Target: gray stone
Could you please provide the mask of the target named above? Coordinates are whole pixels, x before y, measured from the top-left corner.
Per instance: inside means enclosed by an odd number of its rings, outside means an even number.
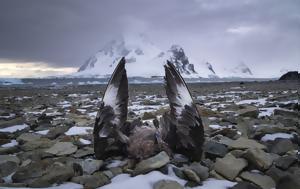
[[[271,152],[277,154],[282,155],[289,151],[294,150],[294,147],[292,142],[288,139],[282,139],[278,138],[276,139],[275,139],[269,147],[270,151]]]
[[[274,111],[274,115],[278,115],[286,117],[293,117],[298,118],[300,117],[300,113],[295,111],[286,110],[282,109],[275,109]]]
[[[77,158],[81,158],[86,156],[94,154],[94,149],[90,147],[85,147],[83,148],[82,148],[78,150],[77,150],[75,154],[73,154],[73,157]]]
[[[186,177],[183,172],[182,169],[181,169],[177,167],[174,167],[172,168],[176,176],[182,179],[186,180]]]
[[[31,182],[29,184],[30,187],[48,187],[56,183],[62,183],[66,181],[67,181],[74,176],[74,171],[72,167],[64,165],[64,164],[57,162],[56,162],[50,166],[47,170],[46,174],[40,177],[35,179]]]
[[[227,154],[228,150],[226,146],[222,144],[212,141],[209,141],[204,144],[204,151],[206,155],[206,157],[210,158],[223,157]]]
[[[40,148],[48,148],[54,144],[54,142],[46,138],[40,138],[35,140],[34,140],[26,142],[26,143],[20,146],[22,150],[26,151],[30,151]]]
[[[256,148],[252,148],[247,150],[244,156],[248,161],[250,163],[260,170],[264,171],[265,170],[269,168],[272,165],[273,161],[273,157],[269,154],[260,149]]]
[[[183,172],[187,179],[194,182],[199,184],[201,183],[201,179],[200,178],[193,170],[186,168],[182,170],[184,171]]]
[[[228,145],[230,149],[242,149],[242,150],[251,148],[266,149],[266,146],[263,145],[254,140],[248,139],[244,137],[241,137],[236,140],[228,141]]]
[[[18,157],[9,155],[0,155],[0,164],[4,163],[8,161],[15,162],[16,164],[20,164],[20,159]]]
[[[71,127],[69,126],[59,126],[51,128],[50,128],[48,133],[47,133],[46,137],[50,139],[54,139],[63,134]]]
[[[200,177],[201,181],[202,181],[206,180],[209,176],[209,169],[207,167],[203,166],[199,163],[195,162],[193,162],[188,168],[192,170]]]
[[[241,182],[237,182],[239,183],[230,188],[231,189],[262,189],[258,186],[248,182],[243,181]]]
[[[41,135],[34,133],[23,133],[16,139],[20,144],[24,144],[24,143],[37,140],[41,138]]]
[[[283,171],[279,169],[274,166],[272,166],[269,170],[264,173],[269,176],[270,176],[277,184],[279,180],[284,177],[288,175],[289,173],[287,171]]]
[[[259,138],[265,135],[266,134],[283,133],[288,133],[295,130],[295,128],[291,127],[285,127],[284,125],[280,124],[273,125],[269,124],[260,124],[253,127],[251,127],[250,133],[250,137],[253,138]]]
[[[133,172],[133,175],[144,174],[153,170],[160,168],[169,163],[170,159],[167,153],[163,151],[158,154],[154,156],[147,159],[143,160],[137,164]]]
[[[71,181],[76,183],[84,185],[85,188],[95,188],[103,186],[110,183],[110,180],[103,174],[97,174],[95,175],[85,175],[74,177],[73,177]]]
[[[236,177],[238,176],[238,175],[248,164],[246,160],[241,158],[235,158],[232,154],[228,153],[224,158],[217,158],[215,165],[215,171],[223,176],[228,179],[232,180]]]
[[[275,184],[274,180],[270,177],[266,175],[262,175],[258,173],[244,172],[240,174],[240,177],[245,180],[249,181],[259,186],[263,189],[270,189],[275,188]]]
[[[25,152],[17,154],[18,157],[22,160],[24,160],[29,159],[34,161],[38,161],[46,157],[49,157],[54,156],[48,153],[46,153],[44,149],[36,149],[34,150]]]
[[[19,183],[31,181],[30,180],[43,176],[45,174],[46,174],[48,166],[50,166],[53,162],[52,160],[46,159],[45,160],[37,161],[38,162],[33,162],[23,167],[19,167],[19,168],[14,174],[12,177],[13,182]]]
[[[82,161],[79,164],[81,165],[82,169],[85,174],[91,174],[100,169],[100,168],[103,164],[103,161],[102,160],[86,159]]]
[[[5,177],[16,171],[18,167],[18,163],[17,165],[15,162],[11,161],[5,161],[7,162],[0,163],[0,178],[3,177]]]
[[[277,183],[276,189],[300,189],[300,180],[298,175],[288,175],[280,179]]]
[[[45,152],[59,156],[68,155],[72,154],[77,151],[77,146],[74,145],[70,142],[58,142],[51,147],[45,151]]]
[[[153,187],[153,189],[183,189],[185,188],[178,183],[178,182],[171,180],[161,180],[157,182],[156,182]]]
[[[245,117],[249,117],[256,118],[258,117],[259,111],[257,107],[253,106],[243,106],[243,108],[238,110],[237,113],[238,114],[241,116]]]
[[[0,155],[14,154],[20,151],[20,149],[16,146],[12,146],[14,147],[0,147]]]
[[[292,155],[290,155],[286,156],[280,157],[275,160],[275,164],[277,168],[278,167],[284,170],[288,169],[291,165],[297,161],[297,158],[296,157]]]

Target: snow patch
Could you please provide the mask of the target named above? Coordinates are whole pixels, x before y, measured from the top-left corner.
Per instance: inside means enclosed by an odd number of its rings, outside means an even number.
[[[9,127],[8,127],[1,129],[0,128],[0,132],[4,132],[13,133],[19,130],[22,130],[26,128],[27,127],[29,126],[26,124],[20,124],[22,125],[17,125]]]

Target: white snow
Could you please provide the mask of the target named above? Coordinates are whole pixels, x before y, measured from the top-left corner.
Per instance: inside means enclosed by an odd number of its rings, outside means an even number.
[[[91,141],[84,139],[80,138],[79,140],[82,144],[87,145],[91,144]]]
[[[246,104],[250,104],[261,105],[265,105],[266,103],[267,98],[262,98],[258,99],[252,99],[242,100],[238,102],[236,102],[237,105]]]
[[[210,128],[215,130],[220,129],[225,127],[218,125],[215,124],[211,124],[213,125],[209,125]]]
[[[84,127],[74,126],[70,128],[65,134],[70,136],[73,135],[86,135],[90,133],[91,130],[92,132],[93,128],[91,127]]]
[[[147,189],[151,189],[153,188],[153,184],[157,182],[158,181],[165,179],[166,180],[174,180],[178,182],[182,185],[183,185],[187,182],[183,180],[176,177],[168,176],[170,175],[165,175],[158,171],[153,171],[149,173],[144,175],[139,175],[131,178],[129,174],[122,174],[117,176],[112,179],[112,183],[101,187],[101,189],[118,189],[120,188],[125,189],[140,188]]]
[[[90,112],[92,113],[88,113],[88,116],[92,117],[96,117],[98,112]]]
[[[20,124],[22,125],[17,125],[13,126],[0,129],[0,132],[6,132],[13,133],[19,130],[22,130],[26,128],[27,127],[29,126],[26,124]]]
[[[16,116],[16,114],[10,113],[9,115],[5,116],[0,116],[0,120],[2,118],[3,119],[7,119],[12,118]]]
[[[120,166],[123,162],[124,161],[116,160],[112,160],[107,166],[106,164],[106,168],[111,168]]]
[[[288,139],[293,138],[293,135],[292,134],[282,133],[276,133],[272,134],[268,134],[264,135],[261,139],[261,141],[272,141],[276,139],[277,138],[283,138]]]
[[[50,130],[41,130],[43,131],[39,131],[35,132],[35,133],[43,135],[47,135],[49,131]]]
[[[112,183],[101,187],[101,189],[120,189],[118,188],[127,189],[138,188],[149,189],[153,189],[153,185],[157,182],[161,180],[172,180],[176,181],[183,186],[186,182],[187,181],[181,179],[176,176],[172,172],[168,175],[165,175],[158,171],[153,171],[149,173],[144,175],[139,175],[131,178],[129,174],[122,174],[117,176],[112,179]],[[205,181],[204,181],[202,186],[199,186],[193,188],[195,189],[226,189],[235,185],[237,183],[224,180],[209,179]]]
[[[278,107],[270,107],[268,108],[259,108],[259,113],[258,117],[269,116],[273,115],[275,109],[278,109]]]
[[[18,145],[18,142],[16,140],[12,140],[10,141],[12,142],[1,145],[1,147],[8,148],[8,147],[12,147]]]
[[[167,59],[170,59],[172,56],[172,51],[168,50],[162,50],[156,46],[143,35],[126,35],[120,39],[116,40],[110,42],[94,55],[87,60],[84,64],[85,68],[79,72],[73,74],[73,76],[78,77],[97,77],[101,78],[110,76],[115,68],[121,57],[125,56],[128,64],[126,64],[127,72],[128,77],[140,76],[149,78],[153,76],[164,76],[164,71],[163,66]],[[194,64],[194,68],[197,73],[183,74],[182,73],[183,77],[195,78],[204,77],[208,78],[215,75],[209,68],[207,64],[196,61],[189,57],[190,64]],[[189,54],[186,51],[185,54]]]

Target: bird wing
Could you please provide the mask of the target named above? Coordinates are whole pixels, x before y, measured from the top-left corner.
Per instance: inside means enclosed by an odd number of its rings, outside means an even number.
[[[120,128],[124,124],[127,119],[128,97],[128,81],[125,66],[125,58],[123,57],[118,64],[113,73],[109,81],[107,86],[102,100],[102,104],[98,112],[95,125],[100,126],[99,133],[98,133],[100,137],[107,137],[111,133],[114,128]]]
[[[201,156],[202,151],[201,148],[204,141],[204,131],[202,122],[199,114],[194,103],[190,92],[184,80],[176,69],[172,63],[168,62],[165,66],[165,87],[167,96],[169,100],[171,110],[170,113],[171,121],[170,125],[175,125],[176,129],[176,142],[177,140],[176,148],[190,149],[194,151],[196,156]]]

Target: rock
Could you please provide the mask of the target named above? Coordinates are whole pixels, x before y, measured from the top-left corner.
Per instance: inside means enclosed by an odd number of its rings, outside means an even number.
[[[299,176],[295,175],[288,175],[282,178],[277,182],[276,189],[300,189],[300,183]]]
[[[23,167],[19,167],[19,168],[14,174],[12,177],[13,182],[19,183],[26,182],[27,182],[38,177],[40,177],[46,174],[48,166],[50,166],[53,162],[52,160],[46,159],[45,160],[37,161],[38,162],[33,162]]]
[[[24,143],[33,141],[38,140],[41,138],[41,135],[34,133],[23,133],[15,140],[18,140],[16,141],[20,143],[18,144],[24,144]]]
[[[290,71],[282,75],[282,76],[278,79],[282,81],[295,80],[300,80],[300,73],[297,72],[299,71]]]
[[[279,180],[283,177],[287,176],[289,173],[285,171],[283,171],[279,169],[274,166],[272,166],[269,170],[265,172],[266,174],[267,175],[271,177],[277,184]]]
[[[284,139],[279,138],[275,139],[269,147],[270,152],[277,154],[282,155],[289,151],[294,150],[294,148],[293,143],[288,139]]]
[[[288,169],[291,165],[297,161],[297,158],[296,157],[292,155],[290,155],[286,156],[280,157],[275,160],[275,164],[277,168],[278,167],[284,170]]]
[[[267,153],[260,149],[256,148],[252,148],[247,150],[244,156],[248,161],[250,163],[260,170],[264,171],[265,170],[269,168],[272,164],[273,163],[273,159],[271,155]]]
[[[243,181],[241,182],[237,182],[239,183],[230,188],[231,189],[260,189],[262,188],[254,184],[247,182]]]
[[[248,164],[246,160],[241,158],[235,158],[232,154],[228,153],[224,158],[217,158],[216,161],[214,168],[215,166],[215,171],[228,179],[233,180]]]
[[[91,174],[100,169],[100,168],[103,164],[103,161],[102,160],[86,159],[82,161],[79,164],[81,165],[82,169],[85,174]]]
[[[46,138],[39,138],[39,139],[26,142],[26,143],[20,146],[21,149],[25,151],[30,151],[40,148],[48,148],[54,144],[54,142]]]
[[[89,155],[93,155],[94,153],[94,149],[90,147],[86,147],[82,148],[78,150],[77,150],[75,154],[73,154],[73,157],[77,158],[81,158]]]
[[[284,125],[280,124],[273,125],[269,124],[260,124],[253,127],[251,127],[250,133],[250,137],[253,138],[260,138],[266,134],[282,133],[288,133],[295,130],[293,127],[285,127]]]
[[[173,164],[179,166],[183,166],[181,165],[185,164],[189,163],[189,159],[185,156],[181,154],[174,154],[174,155],[171,161],[172,163]]]
[[[154,156],[147,159],[143,160],[137,164],[133,172],[133,175],[144,174],[153,170],[160,168],[169,163],[170,159],[166,152],[163,151],[158,154]]]
[[[115,176],[116,176],[123,173],[123,169],[120,167],[113,167],[108,170],[111,171],[114,177]]]
[[[257,118],[259,113],[259,111],[257,107],[253,106],[243,106],[241,110],[240,108],[237,112],[237,113],[239,116],[248,117]]]
[[[263,189],[270,189],[275,188],[275,184],[274,180],[270,177],[266,175],[262,175],[258,173],[244,172],[240,174],[240,176],[241,178],[247,181],[249,181],[259,186]]]
[[[254,140],[248,139],[244,137],[241,137],[236,140],[232,140],[231,142],[228,142],[228,145],[230,149],[239,149],[243,150],[244,149],[255,148],[262,149],[266,149],[266,146],[263,145],[259,143]]]
[[[286,117],[292,117],[299,118],[300,114],[299,112],[287,110],[281,109],[275,109],[274,111],[274,115],[280,115]]]
[[[17,155],[20,159],[24,161],[25,160],[29,159],[34,161],[38,161],[46,157],[49,157],[54,156],[48,153],[46,153],[44,149],[36,149],[34,150],[25,152],[17,154]]]
[[[19,125],[24,124],[24,119],[21,117],[20,117],[10,120],[3,121],[3,123],[0,119],[0,128],[4,128],[16,125]]]
[[[24,188],[28,185],[24,183],[0,183],[0,188],[3,187],[4,187],[7,188],[5,187],[12,188]]]
[[[10,161],[15,163],[19,165],[20,163],[20,159],[18,157],[9,155],[0,155],[0,164],[4,163],[8,161]]]
[[[45,151],[45,152],[56,155],[57,156],[69,155],[72,154],[77,151],[77,146],[74,145],[70,142],[58,142],[51,147]]]
[[[56,127],[50,128],[48,133],[47,133],[46,137],[50,139],[54,139],[68,131],[68,128],[69,130],[70,126],[58,126]]]
[[[54,184],[55,183],[59,183],[57,184],[67,181],[74,176],[74,171],[72,167],[64,165],[64,164],[58,162],[54,162],[56,163],[52,164],[44,175],[36,179],[35,179],[31,182],[29,184],[30,187],[48,187]]]
[[[0,155],[14,154],[20,151],[21,150],[17,147],[19,146],[15,146],[11,147],[0,147]]]
[[[172,168],[176,176],[182,179],[186,180],[187,179],[185,175],[182,170],[183,169],[181,169],[177,167],[174,167]]]
[[[110,183],[110,180],[103,174],[97,174],[95,175],[85,175],[74,177],[73,177],[71,181],[76,183],[84,185],[85,188],[95,188],[103,186]]]
[[[183,189],[185,188],[178,183],[178,182],[171,180],[161,180],[157,182],[153,185],[153,189]]]
[[[155,119],[156,117],[153,113],[149,112],[145,112],[143,115],[142,119],[145,120],[151,119]]]
[[[16,171],[18,166],[15,162],[9,161],[5,162],[0,164],[1,169],[0,167],[0,177],[5,177]]]
[[[199,177],[201,180],[202,181],[206,180],[209,176],[209,169],[207,167],[203,166],[200,163],[194,162],[189,166],[189,169],[193,170]]]
[[[185,168],[184,170],[183,168],[183,172],[187,179],[196,183],[199,184],[201,183],[201,179],[200,178],[193,170]]]
[[[228,150],[226,146],[222,144],[212,141],[209,141],[204,144],[204,152],[206,156],[206,157],[210,158],[223,157],[227,154]]]
[[[3,177],[5,177],[9,175],[17,170],[19,163],[20,165],[20,160],[15,156],[4,155],[0,155],[0,178]]]

